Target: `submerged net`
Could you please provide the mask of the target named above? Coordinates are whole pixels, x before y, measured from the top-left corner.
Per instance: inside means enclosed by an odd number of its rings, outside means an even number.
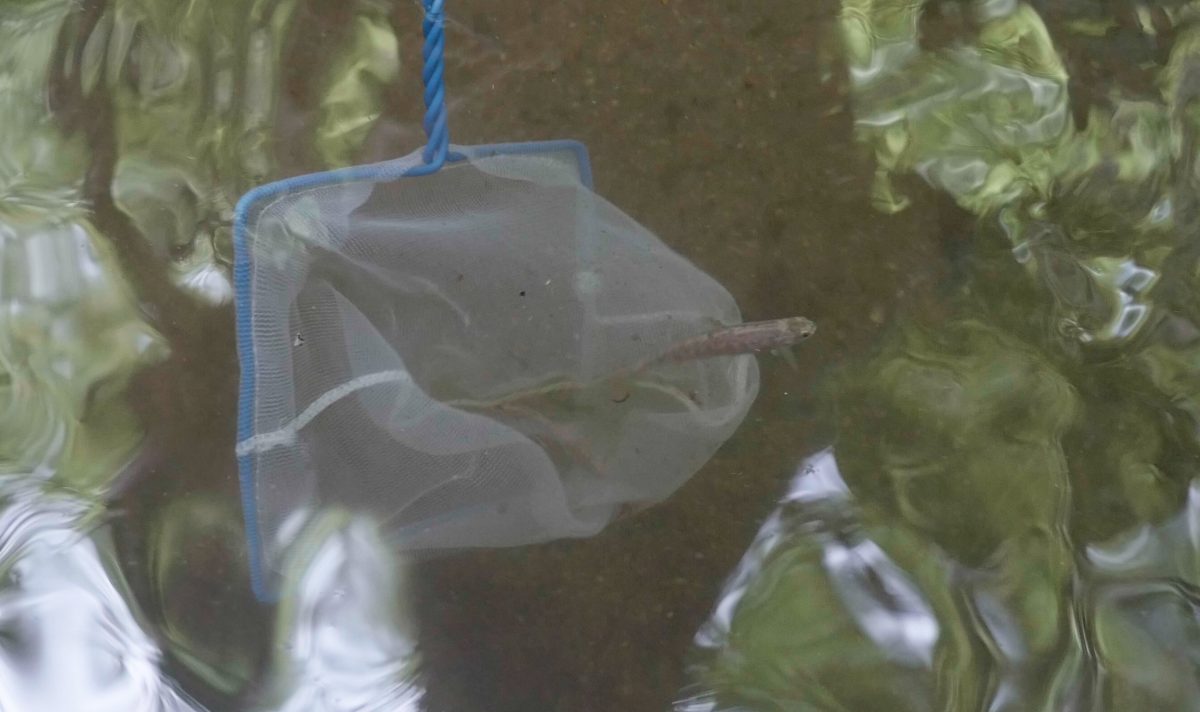
[[[450,161],[438,172],[406,179],[423,160],[418,153],[398,161],[281,184],[248,205],[238,244],[237,286],[243,386],[238,449],[256,585],[264,592],[286,544],[310,512],[333,504],[374,513],[406,551],[521,544],[596,533],[626,506],[661,501],[694,473],[737,428],[757,393],[759,372],[752,356],[729,356],[659,365],[630,374],[629,369],[685,338],[741,320],[736,304],[724,288],[590,189],[586,157],[580,145],[565,142],[478,148],[450,147]]]

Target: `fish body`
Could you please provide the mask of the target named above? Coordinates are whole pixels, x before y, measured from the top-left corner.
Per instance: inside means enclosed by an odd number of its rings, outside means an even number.
[[[790,347],[814,334],[817,327],[812,321],[803,317],[786,318],[745,323],[722,327],[702,335],[679,342],[652,360],[657,363],[679,363],[722,356],[757,353]]]
[[[791,317],[771,320],[752,322],[720,327],[704,334],[677,342],[658,355],[606,376],[599,381],[608,384],[610,400],[620,403],[628,399],[634,381],[638,381],[640,387],[662,391],[685,402],[689,400],[685,394],[669,384],[658,384],[651,380],[639,380],[647,370],[662,364],[676,364],[724,356],[759,353],[765,351],[783,351],[814,334],[817,326],[805,317]],[[595,384],[582,383],[567,379],[557,378],[548,383],[488,400],[455,399],[442,402],[452,407],[485,411],[502,410],[536,398],[578,393]]]

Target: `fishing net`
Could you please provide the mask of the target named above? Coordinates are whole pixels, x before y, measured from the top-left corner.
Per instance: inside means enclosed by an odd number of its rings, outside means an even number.
[[[586,151],[573,141],[470,147],[449,146],[436,95],[428,94],[430,146],[396,161],[292,179],[260,188],[242,199],[235,226],[237,303],[242,384],[238,451],[255,587],[268,597],[285,547],[312,512],[333,505],[375,514],[402,549],[412,552],[465,547],[514,545],[596,533],[625,507],[661,501],[704,464],[738,426],[758,391],[758,368],[753,358],[724,356],[629,370],[683,339],[741,320],[737,306],[725,289],[591,189]]]
[[[511,152],[458,149],[464,158],[420,179],[348,181],[285,193],[262,205],[249,219],[246,364],[250,371],[247,431],[238,446],[252,473],[251,494],[267,555],[289,515],[333,503],[366,509],[382,517],[410,549],[511,544],[596,533],[623,504],[660,501],[700,467],[739,424],[757,390],[757,368],[752,358],[718,358],[658,367],[622,384],[607,378],[683,339],[739,319],[738,308],[726,290],[586,186],[574,151],[523,147]],[[398,173],[421,163],[418,155],[378,170]]]

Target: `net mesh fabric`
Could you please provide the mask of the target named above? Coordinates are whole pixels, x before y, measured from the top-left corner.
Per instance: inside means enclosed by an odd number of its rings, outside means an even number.
[[[481,153],[455,146],[459,159],[430,176],[386,181],[348,181],[287,191],[256,207],[247,222],[249,334],[252,363],[249,427],[237,448],[250,475],[252,500],[267,569],[275,569],[292,519],[331,504],[368,511],[384,521],[399,545],[410,551],[483,546],[507,546],[596,533],[624,505],[661,501],[703,465],[739,425],[758,391],[758,368],[752,357],[724,357],[654,368],[638,375],[619,396],[600,384],[497,405],[505,396],[555,383],[596,384],[680,340],[741,319],[728,291],[586,186],[572,152]],[[392,167],[420,162],[415,154]]]

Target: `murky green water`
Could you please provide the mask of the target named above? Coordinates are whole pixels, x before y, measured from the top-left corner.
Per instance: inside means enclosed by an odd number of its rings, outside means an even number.
[[[737,435],[676,496],[589,539],[403,565],[364,523],[330,512],[297,542],[282,605],[263,607],[249,594],[234,450],[237,373],[229,276],[232,205],[245,190],[277,177],[406,154],[421,144],[420,6],[411,2],[8,0],[0,5],[0,415],[0,710],[444,710],[458,712],[649,710],[1200,710],[1197,338],[1196,8],[1186,3],[986,2],[814,2],[448,1],[451,134],[461,144],[576,137],[590,147],[597,190],[728,287],[748,320],[805,314],[820,332],[796,352],[798,368],[764,355],[762,394]]]

